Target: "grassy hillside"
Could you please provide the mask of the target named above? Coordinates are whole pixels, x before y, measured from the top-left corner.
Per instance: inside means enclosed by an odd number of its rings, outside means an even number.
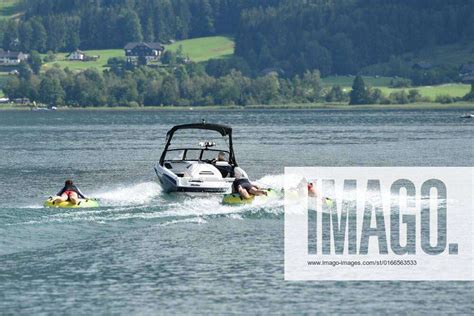
[[[203,62],[213,58],[224,58],[232,55],[234,51],[234,42],[230,38],[222,36],[216,36],[212,37],[207,37],[178,41],[170,45],[166,45],[166,49],[172,51],[177,51],[180,46],[182,46],[184,54],[189,57],[192,61],[199,62]],[[100,56],[99,60],[86,62],[78,61],[71,61],[67,60],[68,53],[61,53],[57,54],[57,60],[43,65],[44,69],[47,69],[54,64],[58,64],[63,68],[68,67],[72,70],[84,70],[88,68],[92,68],[103,69],[107,64],[107,60],[112,57],[125,57],[124,49],[109,49],[107,50],[88,50],[84,52],[90,56]]]
[[[212,37],[207,37],[178,41],[170,45],[166,45],[166,50],[175,51],[182,45],[184,54],[189,57],[192,61],[199,62],[204,62],[212,58],[224,58],[230,56],[234,53],[234,43],[232,39],[222,36],[216,36]],[[57,63],[62,69],[67,67],[72,70],[81,71],[90,68],[95,68],[102,71],[107,65],[108,59],[112,57],[125,57],[124,49],[108,49],[106,50],[86,50],[85,53],[90,56],[100,56],[100,58],[94,61],[71,61],[67,60],[68,53],[60,53],[56,54],[56,61],[43,64],[43,72]],[[17,1],[15,0],[6,0],[6,2],[0,2],[0,8],[12,8]],[[3,85],[3,81],[0,73],[0,90]],[[6,10],[2,12],[10,12]]]
[[[215,36],[211,37],[205,37],[186,40],[176,42],[170,45],[166,45],[166,49],[173,51],[178,50],[179,46],[182,46],[185,55],[186,55],[193,61],[197,62],[201,62],[216,58],[223,58],[228,57],[234,54],[235,43],[232,39],[227,37],[221,36]]]
[[[21,0],[0,0],[0,19],[3,18],[8,18],[17,16],[21,10]]]
[[[463,63],[474,62],[474,42],[472,43],[459,44],[453,45],[437,46],[433,48],[427,48],[420,51],[416,53],[413,53],[402,55],[402,58],[412,64],[416,62],[422,61],[426,61],[431,63],[434,65],[445,65],[457,67]]]
[[[166,45],[166,50],[175,51],[181,46],[185,55],[195,62],[204,62],[212,58],[225,58],[231,56],[234,52],[234,43],[232,39],[224,36],[215,36],[178,41],[170,45]],[[67,53],[58,53],[56,61],[48,63],[43,66],[43,70],[46,70],[55,64],[59,64],[62,68],[68,67],[73,70],[81,71],[90,68],[96,68],[100,70],[104,69],[107,64],[107,60],[112,57],[124,57],[124,49],[110,49],[106,50],[93,50],[85,51],[88,56],[100,56],[99,60],[84,62],[67,60]],[[433,86],[416,87],[424,97],[428,97],[433,100],[439,95],[449,95],[453,97],[461,97],[467,94],[470,90],[470,86],[465,84],[443,84],[445,85]],[[457,51],[452,47],[438,48],[430,61],[438,60],[439,62],[451,60],[452,63],[457,63],[461,60],[467,61],[469,56],[474,58],[474,54],[468,54],[469,48],[460,49]],[[393,78],[380,76],[365,76],[364,79],[367,85],[381,89],[387,96],[393,92],[404,90],[408,91],[409,89],[399,89],[389,88],[390,82]],[[324,86],[329,87],[335,85],[339,85],[346,91],[350,91],[354,78],[353,76],[331,76],[322,79]],[[0,88],[7,78],[8,75],[0,73]],[[1,6],[6,7],[5,3],[13,4],[17,1],[8,0],[5,2],[1,2]],[[447,55],[443,57],[443,52]]]
[[[107,64],[108,59],[112,57],[125,57],[124,49],[109,49],[107,50],[91,50],[83,51],[89,56],[100,56],[99,60],[93,61],[71,61],[67,60],[67,55],[70,53],[58,53],[56,61],[44,64],[43,67],[45,70],[54,65],[52,64],[58,64],[64,68],[68,67],[72,70],[84,70],[90,68],[95,68],[100,69],[104,68]]]
[[[409,69],[416,63],[421,61],[429,63],[435,66],[441,66],[458,67],[464,63],[474,62],[474,43],[464,43],[462,44],[438,46],[424,49],[420,51],[409,53],[399,56],[402,66]],[[445,84],[434,86],[429,86],[415,87],[424,97],[428,97],[433,100],[440,95],[449,95],[452,97],[462,97],[470,91],[470,85],[454,83],[455,84]],[[387,96],[391,93],[411,89],[406,88],[400,89],[389,88],[391,77],[377,76],[370,76],[368,75],[363,77],[366,84],[376,88],[380,88]],[[352,76],[333,76],[322,79],[326,86],[339,85],[346,91],[350,91],[354,77]],[[387,68],[389,68],[389,63],[381,63],[369,66],[363,69],[362,73],[369,74],[379,74],[384,73]]]
[[[470,90],[470,85],[464,84],[442,84],[444,85],[430,86],[425,86],[413,88],[418,90],[423,97],[427,97],[434,101],[438,95],[448,95],[452,97],[462,97],[466,95]],[[388,96],[390,93],[405,90],[407,93],[409,89],[397,89],[385,87],[379,88]]]
[[[390,81],[394,78],[388,77],[384,77],[364,76],[363,78],[366,84],[372,87],[381,89],[384,94],[388,95],[391,93],[404,90],[407,91],[411,89],[417,89],[423,97],[428,97],[434,100],[439,95],[449,95],[453,97],[462,97],[470,91],[470,85],[464,84],[446,84],[434,86],[426,86],[410,88],[389,88]],[[329,77],[323,78],[323,84],[326,86],[340,85],[346,92],[351,90],[352,85],[354,78],[353,76],[331,76]]]
[[[326,86],[331,86],[338,85],[342,87],[352,87],[353,82],[355,77],[353,76],[331,76],[323,78],[323,84]],[[393,78],[391,77],[381,77],[367,76],[363,77],[365,84],[374,87],[388,87],[390,83]]]
[[[410,69],[415,63],[422,62],[426,62],[431,64],[434,66],[445,66],[458,68],[461,64],[474,62],[474,42],[470,43],[466,43],[451,45],[437,46],[428,48],[415,52],[408,53],[398,56],[400,61],[400,67]],[[391,65],[388,63],[380,63],[368,66],[362,69],[361,72],[365,74],[382,74]]]

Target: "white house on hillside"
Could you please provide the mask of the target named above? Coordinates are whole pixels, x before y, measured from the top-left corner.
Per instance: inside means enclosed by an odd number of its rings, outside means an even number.
[[[16,65],[20,64],[20,62],[28,59],[28,54],[25,54],[21,52],[17,52],[5,51],[1,49],[0,50],[0,64],[3,65]]]
[[[85,57],[86,59],[86,54],[83,52],[79,50],[75,50],[77,51],[71,53],[67,56],[68,60],[75,61],[84,61]]]

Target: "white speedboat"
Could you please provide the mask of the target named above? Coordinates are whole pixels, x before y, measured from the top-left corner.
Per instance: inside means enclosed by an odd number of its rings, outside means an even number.
[[[232,143],[232,128],[224,125],[211,124],[203,123],[181,125],[175,126],[167,133],[165,147],[159,162],[155,165],[155,171],[165,192],[202,193],[230,193],[233,180],[233,169],[237,166]],[[222,159],[215,158],[220,155],[226,158]],[[217,141],[221,142],[218,146]]]
[[[474,114],[468,114],[470,113],[466,114],[465,114],[460,117],[462,118],[474,118]]]

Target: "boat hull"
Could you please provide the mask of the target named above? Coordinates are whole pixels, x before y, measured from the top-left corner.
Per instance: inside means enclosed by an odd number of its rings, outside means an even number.
[[[169,171],[159,165],[158,164],[155,168],[156,174],[164,192],[167,193],[171,193],[176,192],[176,193],[199,194],[203,193],[208,194],[224,194],[231,192],[232,181],[215,181],[207,183],[203,181],[194,180],[188,181],[184,181]],[[182,181],[183,182],[187,182],[187,185],[183,185]]]

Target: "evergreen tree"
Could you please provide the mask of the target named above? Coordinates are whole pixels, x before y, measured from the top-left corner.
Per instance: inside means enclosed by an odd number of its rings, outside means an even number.
[[[214,27],[214,23],[213,10],[208,0],[201,0],[196,3],[197,7],[193,10],[198,14],[193,15],[194,19],[194,26],[192,30],[194,36],[198,36],[197,34],[205,35],[209,35],[214,33],[215,29]]]
[[[20,91],[20,87],[21,83],[19,78],[18,77],[14,77],[9,79],[3,87],[2,89],[4,93],[8,98],[13,99],[23,97],[22,93]]]
[[[464,100],[467,101],[474,101],[474,82],[471,83],[471,88],[470,92],[463,97]]]
[[[69,32],[65,41],[65,46],[64,48],[68,51],[73,51],[79,48],[80,46],[80,38],[79,34],[74,32]]]
[[[60,16],[58,17],[48,17],[44,19],[44,25],[47,35],[46,50],[50,50],[57,51],[64,48],[65,44],[66,32],[67,30],[64,17]]]
[[[127,11],[123,19],[122,30],[124,37],[124,44],[128,42],[139,42],[143,41],[143,36],[139,18],[135,11]]]
[[[62,104],[64,100],[65,93],[58,78],[51,77],[45,76],[40,84],[39,95],[39,100],[43,103],[54,106]]]
[[[40,54],[36,51],[32,51],[28,60],[29,66],[30,64],[31,69],[35,74],[39,74],[40,71],[42,66],[42,59]]]
[[[160,92],[160,97],[161,101],[160,103],[164,105],[175,105],[179,97],[178,84],[177,86],[176,78],[171,75],[166,77],[163,81]]]
[[[143,36],[145,41],[148,42],[153,42],[155,39],[153,30],[154,28],[153,24],[153,20],[150,16],[146,21],[146,24],[144,25],[143,32]]]
[[[19,39],[18,28],[17,24],[15,20],[9,20],[6,26],[5,33],[4,31],[3,38],[3,49],[6,50],[15,50],[19,49]]]
[[[369,103],[369,94],[362,77],[358,75],[354,80],[351,93],[350,94],[350,105],[354,105],[367,104]]]
[[[47,36],[46,30],[44,27],[40,18],[34,18],[31,20],[32,34],[31,47],[40,52],[46,52]]]
[[[19,38],[21,45],[21,49],[25,52],[31,51],[30,50],[32,42],[33,32],[30,22],[26,21],[28,22],[22,23],[20,24],[18,34],[19,32]]]
[[[30,80],[32,73],[31,67],[30,66],[27,62],[23,61],[21,61],[18,67],[19,77],[24,80]]]

